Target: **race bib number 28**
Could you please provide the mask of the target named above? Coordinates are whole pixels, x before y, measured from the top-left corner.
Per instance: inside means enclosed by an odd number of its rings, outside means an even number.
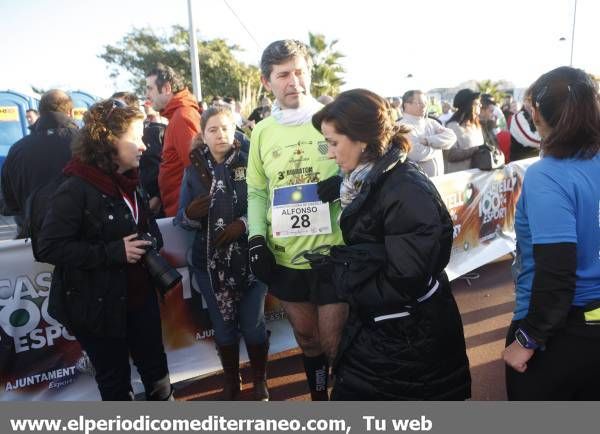
[[[329,205],[320,201],[317,194],[317,186],[315,182],[310,184],[302,184],[274,189],[272,205],[272,230],[274,238],[285,237],[328,234],[332,232]]]

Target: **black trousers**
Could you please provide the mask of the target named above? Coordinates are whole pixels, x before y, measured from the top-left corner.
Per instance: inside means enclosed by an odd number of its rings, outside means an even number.
[[[103,401],[121,401],[134,399],[131,384],[131,372],[129,358],[130,355],[139,373],[144,386],[147,400],[168,400],[171,390],[166,355],[163,348],[160,314],[157,297],[153,292],[142,307],[134,311],[128,312],[127,327],[127,333],[125,338],[114,338],[93,336],[85,333],[74,333],[81,346],[87,353],[96,372],[96,380]]]
[[[533,357],[529,360],[527,369],[524,373],[520,373],[505,365],[506,383],[508,399],[518,401],[541,400],[600,400],[600,325],[569,324],[549,339],[544,351],[536,350]],[[507,346],[514,341],[514,334],[520,322],[516,321],[511,324],[508,332],[506,342]]]

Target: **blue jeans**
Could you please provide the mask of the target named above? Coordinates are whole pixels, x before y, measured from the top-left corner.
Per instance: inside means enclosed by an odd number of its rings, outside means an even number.
[[[238,316],[235,322],[224,322],[217,304],[208,273],[204,272],[194,272],[195,282],[200,290],[206,302],[208,311],[214,330],[214,335],[215,341],[218,346],[234,345],[238,341],[240,332],[241,333],[247,345],[256,345],[264,343],[267,339],[266,324],[264,313],[264,307],[267,288],[262,282],[256,281],[243,293],[238,308]]]

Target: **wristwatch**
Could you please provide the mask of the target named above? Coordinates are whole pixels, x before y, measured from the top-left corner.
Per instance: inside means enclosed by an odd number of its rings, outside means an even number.
[[[520,328],[518,328],[515,333],[515,339],[519,345],[520,345],[524,348],[534,350],[540,347],[533,338],[532,338],[524,331]]]

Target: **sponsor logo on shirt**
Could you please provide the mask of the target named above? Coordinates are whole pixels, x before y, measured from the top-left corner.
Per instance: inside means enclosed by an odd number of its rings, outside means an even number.
[[[246,179],[246,168],[244,167],[239,167],[234,169],[234,181],[241,181]]]
[[[272,158],[275,159],[279,158],[281,155],[281,148],[277,146],[271,152]]]

